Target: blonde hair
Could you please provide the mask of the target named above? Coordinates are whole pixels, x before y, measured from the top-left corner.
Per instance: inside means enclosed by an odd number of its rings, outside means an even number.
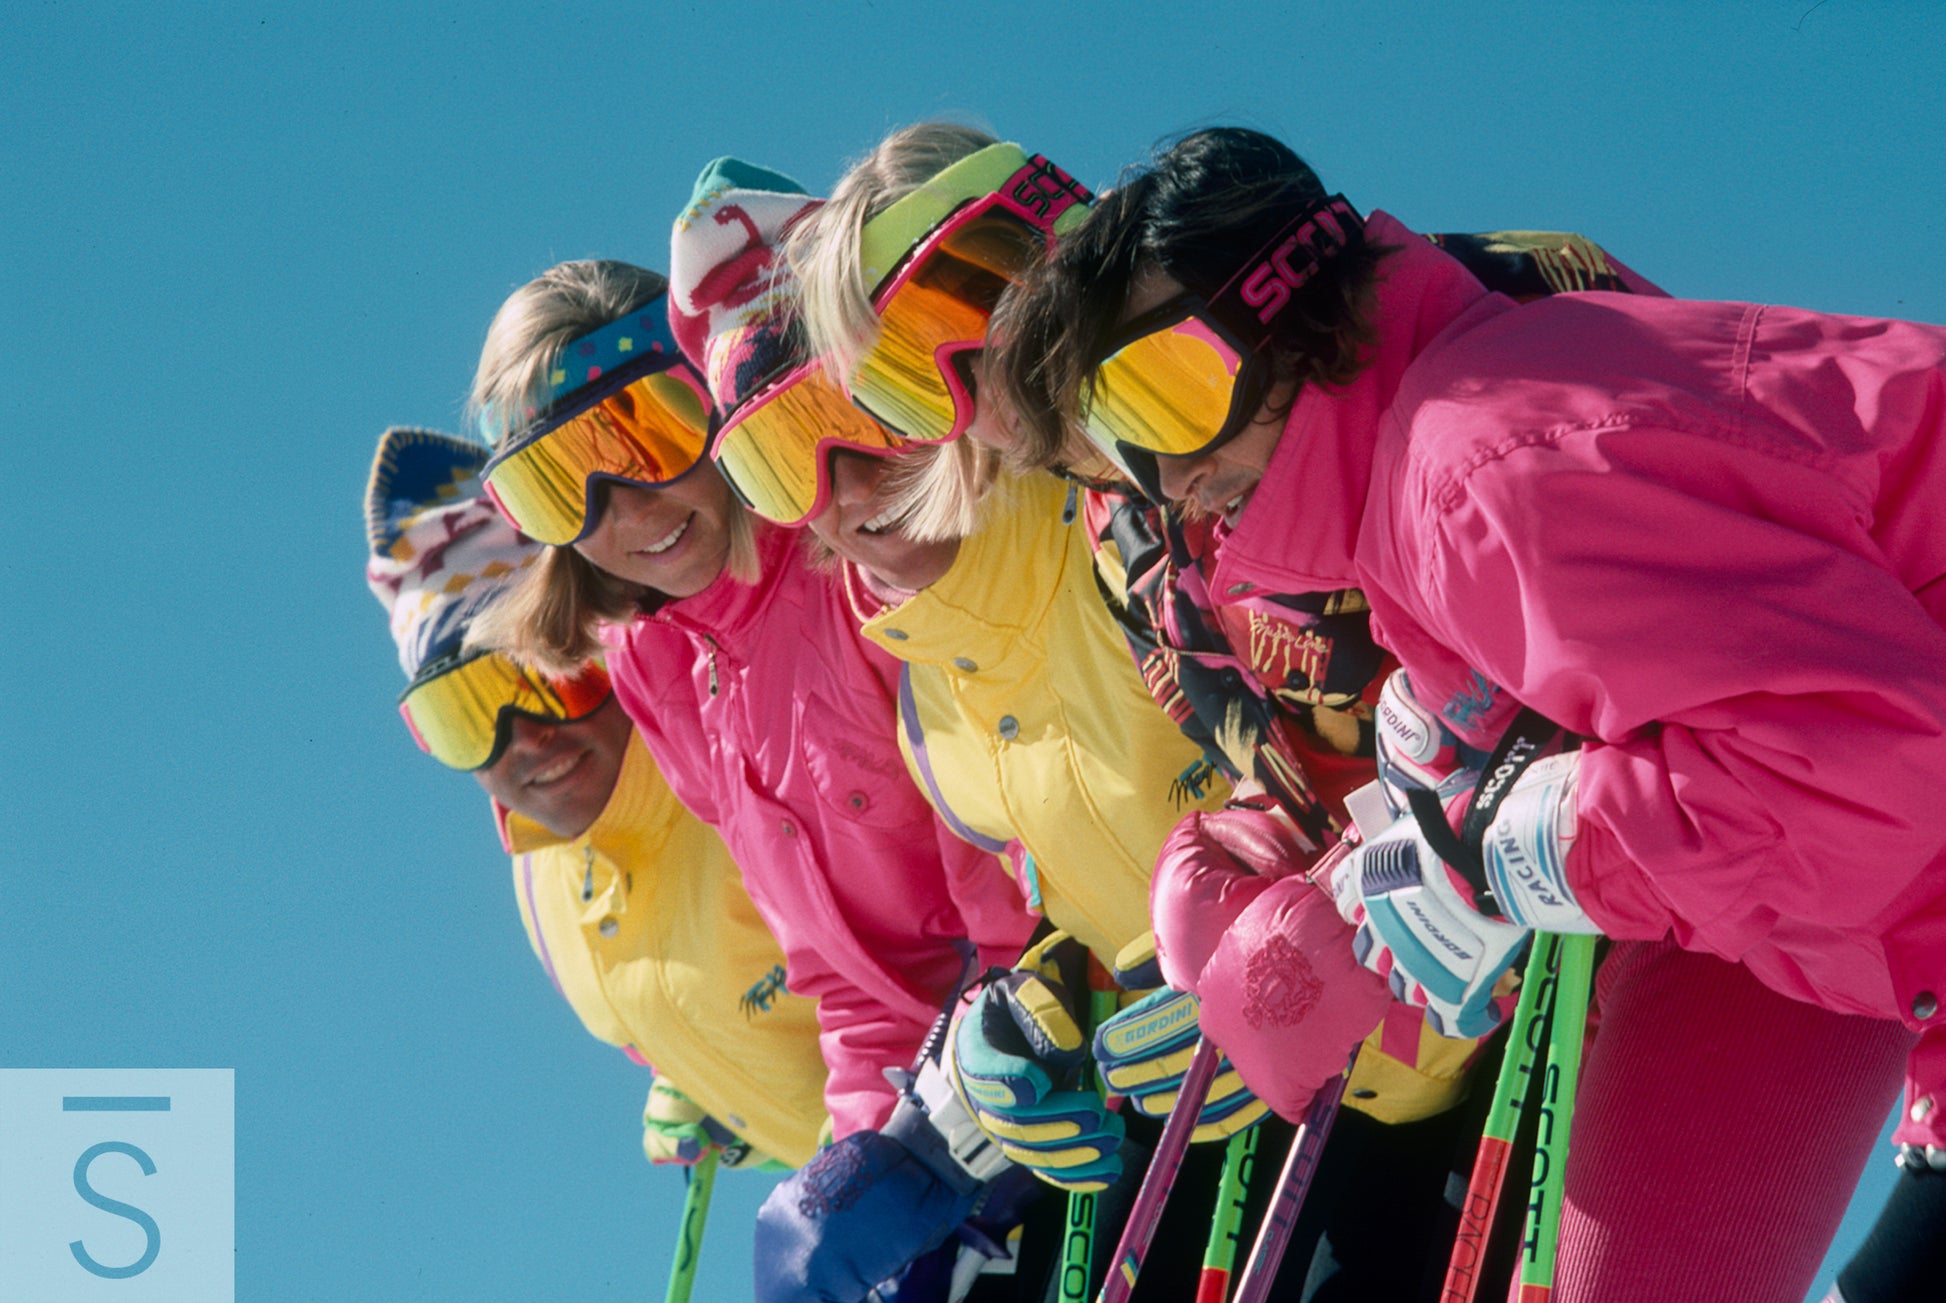
[[[891,133],[845,174],[823,206],[793,229],[784,250],[798,281],[803,322],[813,354],[828,359],[834,374],[845,382],[880,329],[862,261],[861,238],[865,224],[953,164],[997,142],[997,138],[980,127],[930,120]]]
[[[560,263],[512,293],[490,323],[468,403],[469,418],[487,441],[499,447],[521,430],[546,403],[548,374],[565,346],[665,293],[668,281],[661,274],[616,260],[584,260]],[[569,672],[600,652],[599,626],[633,618],[646,591],[600,570],[569,546],[548,546],[541,560],[511,584],[505,595],[473,621],[467,642],[551,672]],[[728,519],[729,547],[726,569],[738,582],[754,583],[760,573],[755,526],[747,510],[732,497]],[[715,474],[714,467],[700,467],[692,473]]]

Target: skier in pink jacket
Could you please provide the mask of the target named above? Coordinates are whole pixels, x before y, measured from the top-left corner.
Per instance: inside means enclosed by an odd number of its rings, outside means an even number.
[[[669,326],[662,277],[618,262],[561,265],[513,295],[491,326],[473,398],[485,425],[500,438],[484,480],[505,515],[548,547],[546,555],[475,628],[474,640],[544,666],[576,663],[604,649],[615,691],[679,800],[725,838],[755,904],[785,952],[789,991],[817,999],[831,1123],[838,1137],[884,1125],[899,1098],[884,1072],[906,1070],[964,972],[1014,961],[1034,924],[1001,862],[947,833],[905,775],[896,734],[896,664],[861,638],[838,587],[806,566],[793,538],[748,515],[703,455],[710,406],[700,378],[679,355]]]
[[[1664,1297],[1801,1298],[1856,1169],[1846,1163],[1881,1115],[1878,1066],[1913,1043],[1901,1133],[1907,1166],[1928,1169],[1941,1153],[1939,995],[1946,987],[1946,825],[1921,803],[1946,770],[1945,460],[1933,454],[1946,409],[1946,330],[1785,310],[1590,293],[1516,307],[1382,213],[1364,221],[1286,149],[1252,132],[1193,135],[1103,204],[995,317],[993,374],[1049,439],[1077,423],[1150,492],[1220,517],[1217,555],[1202,577],[1218,604],[1353,587],[1370,599],[1375,634],[1407,667],[1387,693],[1400,729],[1381,728],[1381,763],[1400,802],[1428,789],[1435,818],[1404,818],[1341,862],[1332,884],[1367,964],[1457,1032],[1477,1034],[1494,1021],[1492,991],[1536,926],[1647,942],[1611,957],[1600,983],[1637,985],[1642,997],[1605,1012],[1594,1054],[1622,1044],[1583,1088],[1614,1107],[1578,1115],[1562,1255],[1572,1298],[1576,1234],[1599,1240],[1599,1208],[1679,1237],[1705,1206],[1729,1214],[1705,1260],[1662,1267]],[[1657,1161],[1627,1147],[1663,1053],[1694,1072],[1679,1111],[1719,1134],[1744,1129],[1756,1193],[1726,1207],[1702,1182],[1708,1163],[1662,1164],[1655,1198],[1631,1183]],[[1231,982],[1279,939],[1275,916],[1212,937],[1210,904],[1241,879],[1201,849],[1156,875],[1157,931],[1190,967],[1210,957]],[[1772,989],[1843,1015],[1826,1027],[1755,996],[1704,1010],[1653,949],[1665,939],[1740,963]],[[1544,718],[1586,741],[1581,752],[1488,755],[1505,738],[1538,745]],[[1612,1098],[1603,1081],[1634,1069],[1645,1099]],[[1591,1183],[1584,1131],[1615,1170]],[[1308,943],[1337,945],[1310,910]],[[1848,1135],[1813,1162],[1803,1146]]]

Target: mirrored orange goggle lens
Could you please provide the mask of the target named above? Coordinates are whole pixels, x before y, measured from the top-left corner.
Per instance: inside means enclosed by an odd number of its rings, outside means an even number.
[[[522,532],[542,543],[562,545],[581,537],[587,526],[588,477],[602,473],[648,484],[667,483],[691,469],[702,456],[708,439],[710,402],[686,367],[643,376],[586,410],[573,415],[491,469],[485,480],[508,517]]]
[[[1113,457],[1118,442],[1163,455],[1193,455],[1220,438],[1230,414],[1242,361],[1237,351],[1201,321],[1192,317],[1139,337],[1115,352],[1097,368],[1083,420],[1091,440]]]
[[[593,664],[576,676],[561,678],[525,671],[499,654],[487,653],[461,663],[452,670],[410,687],[400,701],[400,711],[422,748],[450,767],[471,771],[491,764],[500,749],[500,723],[503,711],[511,709],[543,718],[570,722],[583,719],[599,708],[610,696],[610,683],[603,667]]]
[[[777,522],[793,526],[811,518],[820,504],[824,462],[831,445],[878,453],[905,446],[905,441],[853,405],[819,369],[806,369],[787,379],[732,418],[720,433],[713,455],[726,479],[755,512]]]
[[[913,441],[936,442],[950,438],[971,419],[971,411],[961,414],[953,388],[948,382],[939,350],[954,345],[978,349],[984,342],[989,319],[1002,291],[1044,253],[1047,236],[1015,216],[984,212],[946,230],[916,268],[884,294],[876,305],[881,331],[851,377],[851,395],[877,418]]]

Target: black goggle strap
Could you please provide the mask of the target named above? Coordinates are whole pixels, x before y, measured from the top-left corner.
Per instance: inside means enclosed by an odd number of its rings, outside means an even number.
[[[1405,796],[1423,837],[1446,864],[1457,870],[1470,886],[1480,907],[1497,913],[1501,910],[1488,884],[1483,851],[1485,832],[1513,787],[1534,761],[1542,757],[1562,728],[1530,707],[1522,707],[1492,750],[1457,834],[1452,830],[1435,792],[1421,788],[1408,789]]]
[[[1281,228],[1207,301],[1211,313],[1255,351],[1269,338],[1269,327],[1290,303],[1294,295],[1315,277],[1324,264],[1363,243],[1364,220],[1342,195],[1332,195],[1312,203]]]

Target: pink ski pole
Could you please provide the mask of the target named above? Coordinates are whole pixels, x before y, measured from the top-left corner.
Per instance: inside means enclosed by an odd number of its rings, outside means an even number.
[[[1240,1281],[1234,1303],[1261,1303],[1267,1298],[1309,1188],[1339,1106],[1349,1069],[1324,1085],[1312,1101],[1291,1146],[1274,1195]]]
[[[1127,1303],[1156,1231],[1166,1201],[1183,1163],[1197,1120],[1216,1073],[1220,1052],[1206,1037],[1199,1039],[1174,1107],[1161,1133],[1096,1303]]]

